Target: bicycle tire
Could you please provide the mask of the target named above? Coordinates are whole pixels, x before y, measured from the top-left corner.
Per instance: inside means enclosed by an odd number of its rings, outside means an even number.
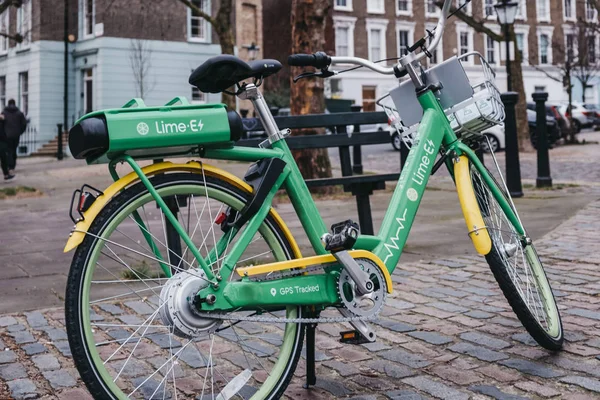
[[[469,167],[472,181],[478,203],[492,242],[492,248],[489,254],[485,256],[487,262],[498,284],[511,307],[527,331],[538,344],[549,350],[561,350],[564,339],[561,319],[551,287],[533,243],[524,243],[517,230],[500,206],[493,193],[481,176],[475,165],[470,163]],[[502,196],[510,203],[508,195],[504,189],[498,185],[496,179],[491,179],[497,186],[497,193]],[[518,265],[519,260],[523,261],[523,265]]]
[[[95,343],[90,329],[86,331],[85,323],[92,324],[84,310],[92,308],[89,292],[89,287],[85,292],[85,285],[91,286],[90,268],[92,256],[98,254],[98,248],[106,242],[98,238],[108,233],[113,234],[125,219],[123,215],[150,196],[143,184],[139,183],[125,190],[110,200],[93,222],[85,239],[75,252],[67,283],[65,307],[66,325],[69,343],[75,364],[86,386],[95,399],[113,399],[130,398],[122,388],[116,391],[115,386],[106,380],[111,377],[107,367],[103,371],[98,362],[98,351],[89,344]],[[299,359],[302,348],[305,328],[303,324],[287,323],[284,329],[279,357],[283,353],[286,359],[279,358],[274,364],[273,371],[277,370],[278,375],[272,378],[268,375],[260,388],[253,395],[252,399],[276,399],[282,396],[293,375]],[[234,207],[240,209],[251,198],[249,193],[218,178],[196,174],[184,173],[154,175],[150,180],[159,193],[173,193],[190,188],[204,185],[207,198],[217,196],[233,203]],[[278,257],[284,259],[293,257],[292,247],[274,218],[270,214],[265,220],[263,227],[270,241],[267,246],[277,246]],[[301,307],[288,308],[287,315],[302,317]],[[214,361],[209,364],[212,375]],[[268,382],[270,386],[263,390]],[[213,335],[213,343],[217,335]],[[123,343],[128,344],[129,338]],[[164,386],[168,385],[168,378]],[[209,369],[206,365],[207,375]],[[135,347],[131,353],[135,353]]]

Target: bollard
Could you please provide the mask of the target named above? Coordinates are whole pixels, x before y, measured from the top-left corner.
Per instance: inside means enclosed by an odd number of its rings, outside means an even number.
[[[537,173],[536,186],[537,188],[548,187],[552,187],[552,179],[550,173],[547,134],[545,103],[548,97],[548,93],[544,92],[534,92],[532,97],[536,104],[536,124],[537,146]]]
[[[506,92],[501,95],[501,99],[505,107],[505,122],[504,120],[505,134],[506,184],[509,192],[512,197],[522,197],[523,195],[521,180],[519,154],[517,132],[515,106],[518,100],[518,94],[515,92]]]
[[[403,169],[407,158],[410,151],[410,148],[405,144],[404,140],[400,140],[400,164],[401,170]]]
[[[270,111],[273,116],[277,116],[279,112],[279,107],[273,106],[272,106],[270,107]]]
[[[475,151],[475,153],[479,160],[484,164],[484,152],[480,145]],[[485,139],[486,138],[482,139],[485,140]]]
[[[63,129],[63,124],[58,123],[60,124],[57,124],[58,132],[57,152],[56,157],[57,155],[57,160],[63,160],[63,134],[62,127]]]
[[[361,147],[359,144],[358,146],[353,146],[353,172],[357,174],[363,174],[362,158]],[[360,112],[363,106],[360,105],[351,105],[351,112]],[[354,129],[353,133],[360,133],[360,124],[354,125]]]

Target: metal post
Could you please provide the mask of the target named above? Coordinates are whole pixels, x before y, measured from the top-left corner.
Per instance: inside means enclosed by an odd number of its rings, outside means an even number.
[[[410,150],[403,140],[401,140],[400,143],[400,164],[401,170],[403,169]]]
[[[512,90],[511,76],[510,65],[510,35],[509,24],[505,24],[503,25],[506,44],[506,61],[507,85],[507,92],[511,92]]]
[[[536,125],[537,147],[537,172],[536,187],[539,188],[552,186],[552,179],[550,173],[547,134],[546,116],[545,103],[548,98],[548,93],[544,92],[534,92],[532,97],[536,104]]]
[[[362,159],[361,146],[356,144],[353,148],[353,172],[357,174],[362,174],[363,172]],[[360,105],[351,105],[351,112],[360,112],[363,106]],[[353,133],[360,133],[360,124],[355,124]]]
[[[272,106],[268,109],[270,109],[271,113],[273,116],[277,116],[279,112],[279,107],[273,106]]]
[[[58,160],[62,160],[63,158],[63,145],[62,141],[63,131],[63,124],[58,123],[60,124],[57,124],[58,132],[57,155],[56,153],[57,159]]]
[[[505,131],[505,136],[506,182],[509,192],[512,197],[522,197],[523,195],[521,180],[519,154],[517,132],[515,106],[518,100],[518,94],[515,92],[508,92],[501,95],[501,99],[505,107],[505,119],[504,123]]]
[[[484,152],[481,146],[481,144],[475,151],[475,153],[479,160],[483,163],[484,163]],[[483,138],[484,141],[487,139]]]
[[[349,176],[353,175],[351,159],[350,155],[349,146],[339,146],[339,153],[341,168],[342,176]],[[337,126],[336,128],[337,134],[347,135],[347,126]]]
[[[357,204],[357,210],[359,218],[359,222],[360,230],[362,234],[370,235],[374,235],[374,230],[373,226],[371,209],[370,202],[370,196],[373,192],[368,185],[356,185],[353,194],[355,195]]]
[[[66,131],[67,130],[68,124],[68,46],[69,40],[68,36],[69,14],[69,0],[65,0],[64,3],[64,39],[64,81],[63,116],[63,125]],[[62,129],[59,129],[57,160],[63,160],[62,134]]]

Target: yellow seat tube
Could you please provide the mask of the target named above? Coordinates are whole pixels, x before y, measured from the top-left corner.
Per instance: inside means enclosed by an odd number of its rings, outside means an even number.
[[[463,155],[454,164],[454,172],[456,185],[459,199],[464,217],[466,222],[469,235],[477,252],[482,255],[487,255],[491,250],[492,245],[490,236],[484,221],[477,201],[472,182],[469,169],[469,161],[467,157]]]

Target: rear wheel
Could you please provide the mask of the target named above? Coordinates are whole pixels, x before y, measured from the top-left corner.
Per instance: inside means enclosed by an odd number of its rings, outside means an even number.
[[[572,121],[574,129],[575,129],[575,133],[580,133],[581,129],[581,124],[577,119],[573,119]]]
[[[291,379],[299,358],[303,340],[304,326],[298,323],[275,324],[232,321],[199,317],[193,311],[190,299],[208,282],[183,242],[178,243],[168,236],[164,215],[144,186],[140,183],[123,191],[108,203],[93,222],[85,239],[76,251],[69,276],[66,297],[66,322],[70,345],[78,371],[95,399],[113,399],[218,398],[219,394],[226,398],[278,399]],[[176,216],[204,257],[209,253],[223,233],[213,221],[228,207],[240,210],[249,199],[248,193],[217,178],[194,174],[175,173],[156,176],[150,179],[161,197],[174,206]],[[275,220],[269,216],[241,257],[238,266],[284,260],[293,257],[292,247]],[[167,279],[156,253],[146,241],[144,233],[152,238],[164,261],[175,274]],[[299,307],[290,307],[286,310],[273,313],[273,317],[301,318],[302,314]],[[221,258],[211,265],[215,273],[219,271]]]
[[[400,151],[401,149],[401,139],[399,134],[398,133],[394,133],[391,138],[391,142],[393,147],[396,151]]]
[[[533,244],[530,239],[519,234],[516,226],[506,214],[475,166],[471,164],[470,169],[471,177],[479,206],[492,242],[492,251],[485,257],[501,289],[516,315],[533,338],[543,347],[550,350],[558,350],[562,347],[563,339],[563,333],[561,320],[552,291],[541,262]],[[508,194],[497,185],[498,193],[508,201]]]

